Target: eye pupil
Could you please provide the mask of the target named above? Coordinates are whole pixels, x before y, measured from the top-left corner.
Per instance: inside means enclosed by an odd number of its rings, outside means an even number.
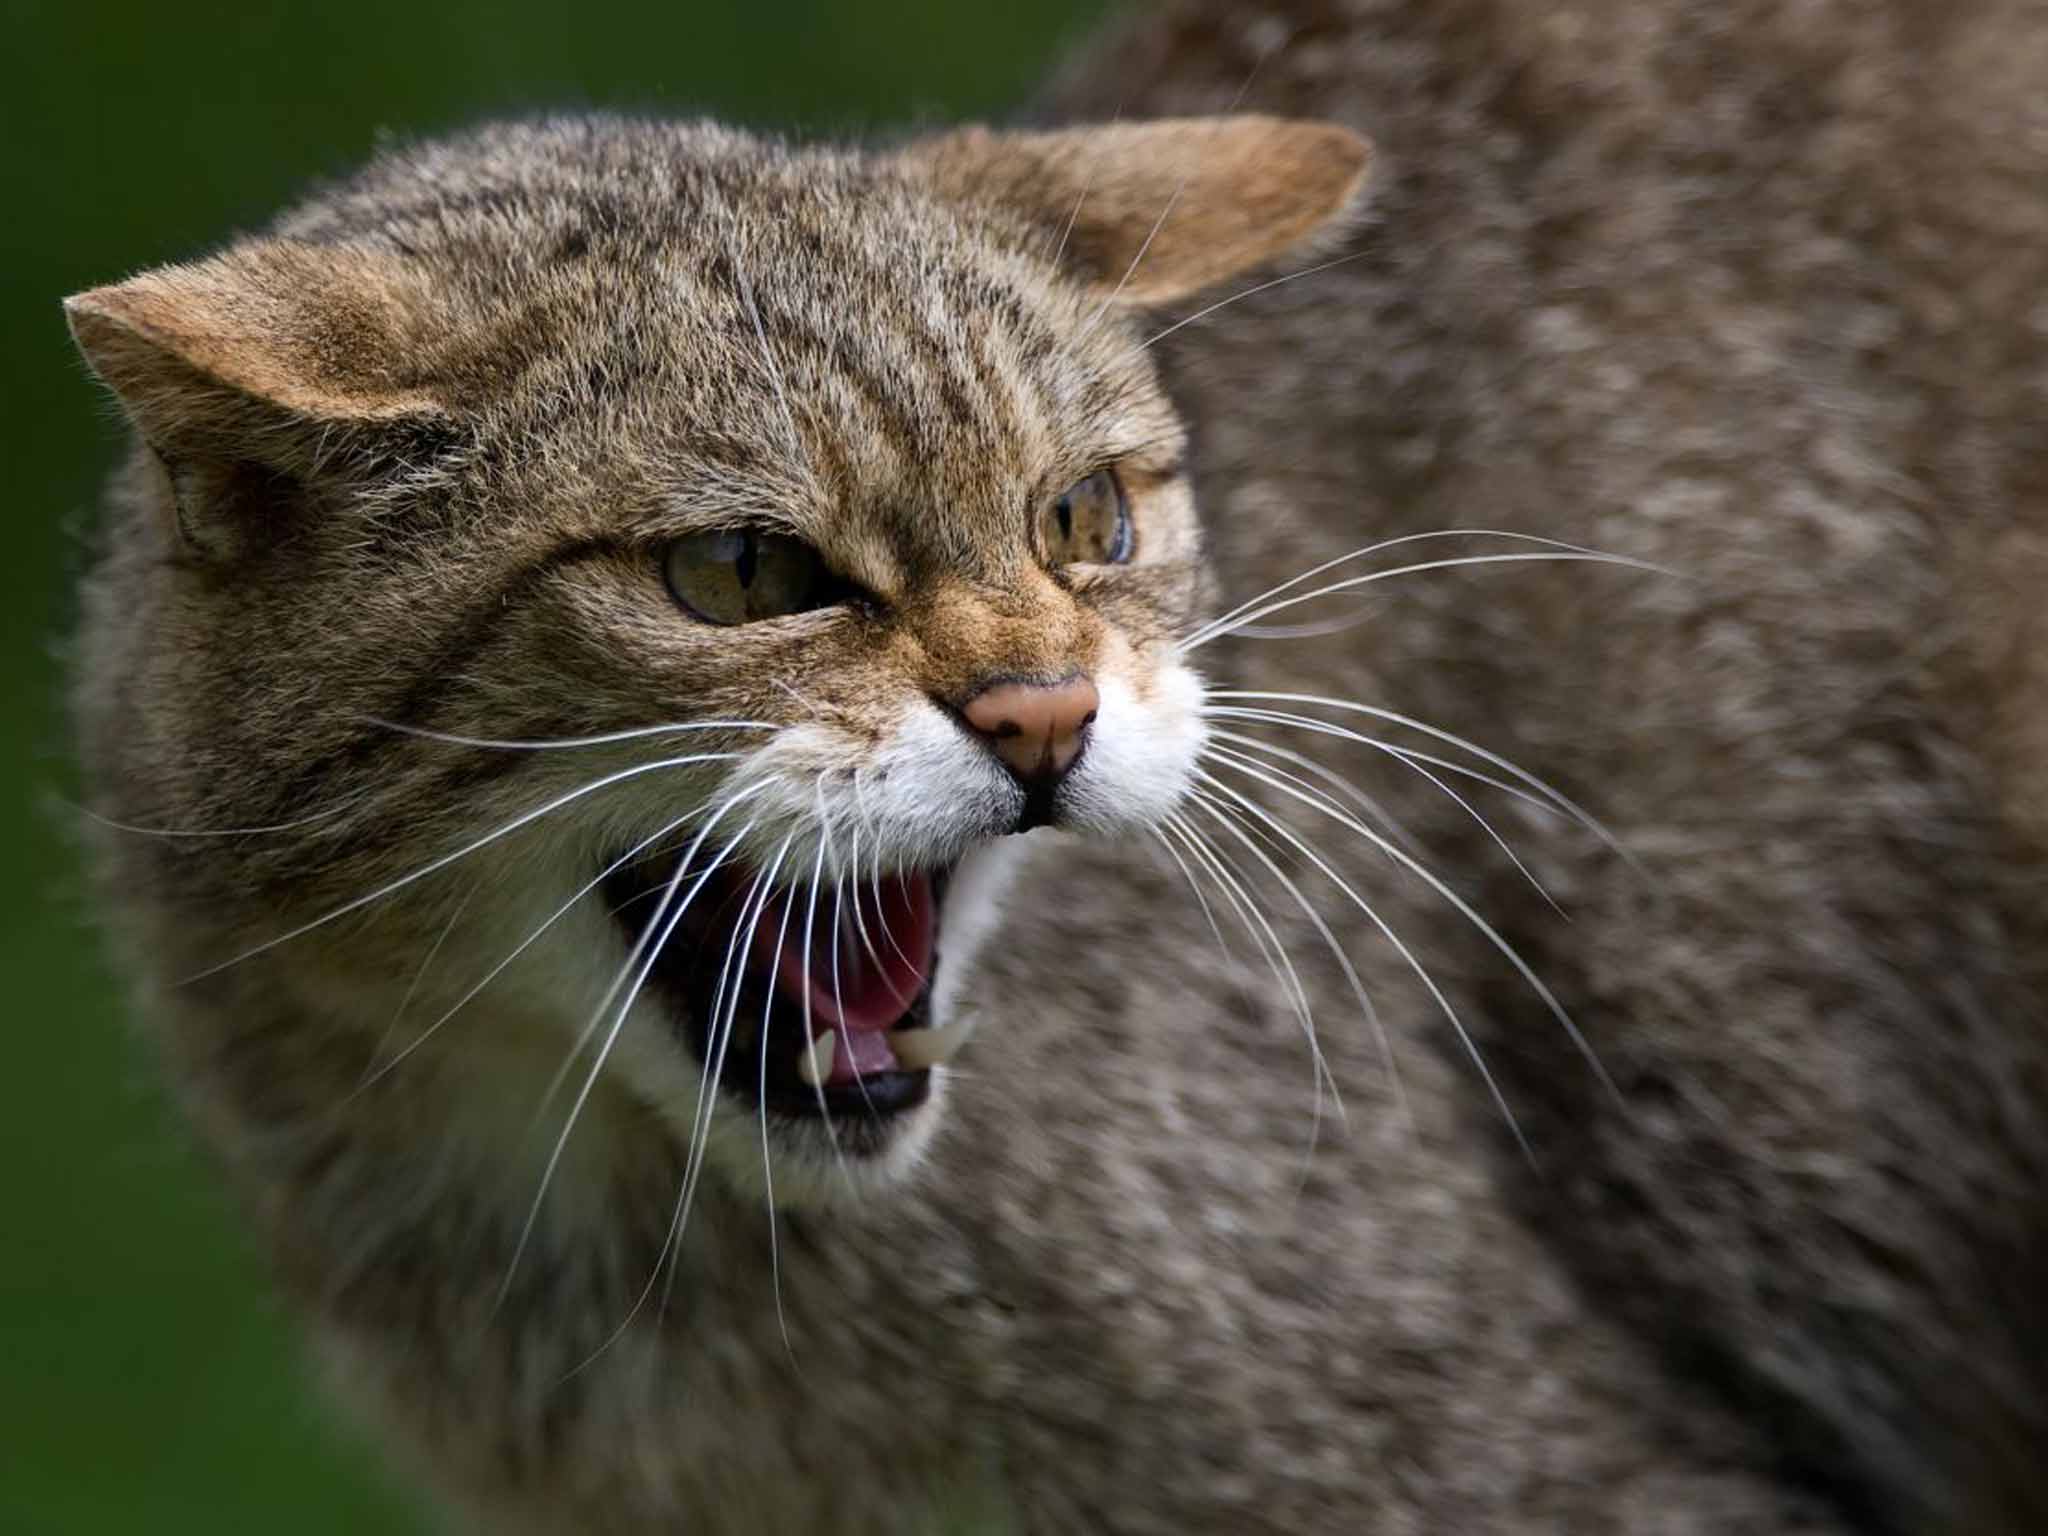
[[[1056,567],[1074,564],[1119,564],[1129,561],[1135,543],[1125,495],[1116,472],[1103,468],[1077,482],[1048,504],[1041,515],[1040,536],[1048,563]]]
[[[664,572],[671,595],[693,617],[711,624],[732,625],[796,614],[843,600],[845,590],[835,582],[820,553],[804,541],[784,534],[739,529],[684,536],[668,545],[663,556]]]

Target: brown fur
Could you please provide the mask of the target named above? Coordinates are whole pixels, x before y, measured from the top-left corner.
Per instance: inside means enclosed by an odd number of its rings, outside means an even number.
[[[900,157],[783,149],[716,130],[580,121],[501,130],[383,161],[216,265],[79,300],[79,337],[152,440],[119,485],[78,676],[84,750],[102,815],[189,832],[312,822],[270,835],[102,838],[108,894],[150,1017],[343,1385],[483,1530],[913,1530],[975,1487],[1031,1531],[2034,1531],[2048,1513],[2048,1237],[2032,566],[2048,487],[2047,19],[2036,5],[1211,4],[1148,12],[1077,61],[1046,103],[1059,118],[1184,117],[1245,105],[1372,136],[1372,213],[1335,268],[1251,296],[1137,351],[1172,319],[1099,308],[1171,200],[1133,283],[1197,310],[1224,266],[1274,256],[1341,212],[1363,160],[1348,135],[1278,126],[943,140]],[[1431,996],[1394,950],[1282,840],[1275,855],[1358,959],[1403,1086],[1308,917],[1276,888],[1262,904],[1301,971],[1345,1118],[1318,1097],[1296,1020],[1249,938],[1223,951],[1173,866],[1099,837],[1029,838],[1029,866],[956,1004],[982,1022],[928,1120],[926,1156],[841,1199],[815,1145],[779,1149],[819,1177],[768,1217],[743,1116],[717,1148],[667,1294],[636,1311],[673,1213],[696,1070],[660,1028],[629,1031],[593,1091],[530,1249],[510,1262],[548,1143],[525,1118],[623,948],[594,903],[398,1070],[358,1092],[390,1041],[440,1012],[660,803],[646,793],[540,825],[358,914],[176,986],[635,753],[491,755],[365,727],[364,716],[496,737],[564,737],[683,717],[826,721],[800,765],[819,785],[876,750],[910,699],[1081,663],[1164,709],[1173,648],[1198,616],[1378,538],[1475,525],[1567,539],[1677,570],[1483,566],[1390,579],[1362,625],[1323,638],[1229,640],[1193,653],[1214,686],[1326,694],[1406,711],[1527,763],[1617,828],[1640,873],[1567,821],[1459,780],[1573,917],[1560,921],[1439,787],[1355,743],[1264,731],[1372,791],[1560,996],[1618,1089],[1618,1103],[1521,977],[1429,888],[1278,792],[1261,798],[1411,943],[1477,1038],[1541,1170],[1533,1175]],[[716,633],[678,623],[649,554],[665,539],[744,513],[811,538],[876,607]],[[1130,465],[1142,558],[1122,572],[1055,580],[1019,533],[1034,500],[1107,460]],[[259,332],[209,284],[233,278],[286,307]],[[313,275],[393,268],[343,303]],[[935,798],[906,840],[981,813]],[[694,803],[724,770],[693,766],[663,794]]]

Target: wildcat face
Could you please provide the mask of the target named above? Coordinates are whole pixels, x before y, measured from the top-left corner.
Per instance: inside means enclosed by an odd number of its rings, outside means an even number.
[[[520,1118],[551,1070],[586,1104],[665,1116],[682,1144],[746,1181],[771,1168],[785,1197],[903,1171],[934,1124],[946,1063],[976,1026],[963,987],[1028,829],[1113,838],[1154,827],[1185,793],[1202,740],[1200,682],[1175,652],[1205,590],[1180,426],[1143,349],[1134,304],[1172,298],[1294,242],[1351,199],[1365,151],[1347,132],[1254,120],[1003,140],[973,131],[889,157],[789,152],[716,130],[589,122],[510,129],[392,160],[225,256],[74,299],[73,326],[145,438],[115,564],[147,568],[148,641],[122,669],[132,732],[97,764],[108,816],[169,827],[283,829],[168,848],[147,870],[206,986],[258,977],[358,1045],[364,1074],[497,1071]],[[1173,245],[1152,239],[1169,199],[1216,210],[1181,222]],[[1248,191],[1247,166],[1289,179],[1281,193]]]

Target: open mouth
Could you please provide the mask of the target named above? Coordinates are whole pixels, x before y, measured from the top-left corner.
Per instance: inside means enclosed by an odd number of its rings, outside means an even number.
[[[681,1036],[703,1066],[746,1105],[789,1116],[886,1118],[915,1107],[929,1097],[932,1067],[952,1053],[955,1032],[930,1027],[931,992],[939,961],[940,911],[950,870],[895,872],[835,886],[759,889],[756,872],[734,865],[681,871],[674,855],[636,860],[607,875],[603,891],[630,944],[638,943],[651,921],[655,937],[668,927],[667,910],[698,886],[648,973],[648,985],[667,999]]]

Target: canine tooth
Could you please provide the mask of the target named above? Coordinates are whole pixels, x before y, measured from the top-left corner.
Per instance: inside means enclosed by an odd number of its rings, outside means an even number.
[[[838,1039],[836,1032],[826,1031],[818,1036],[805,1048],[799,1052],[797,1067],[798,1076],[805,1083],[814,1086],[822,1084],[829,1078],[836,1059]]]
[[[971,1031],[962,1023],[949,1026],[891,1031],[887,1038],[899,1064],[909,1070],[928,1068],[946,1061],[959,1049]]]

